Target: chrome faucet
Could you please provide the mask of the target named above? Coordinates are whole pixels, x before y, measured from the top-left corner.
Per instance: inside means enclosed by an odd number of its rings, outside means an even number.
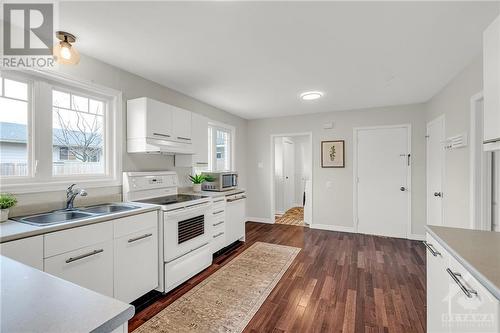
[[[75,184],[71,184],[66,191],[67,198],[66,201],[66,210],[72,210],[73,208],[73,204],[76,197],[76,196],[80,195],[84,197],[85,196],[87,196],[87,192],[83,189],[79,189],[79,188],[74,189]]]

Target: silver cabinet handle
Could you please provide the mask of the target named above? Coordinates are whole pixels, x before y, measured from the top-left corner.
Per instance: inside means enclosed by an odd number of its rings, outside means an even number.
[[[494,143],[500,141],[500,138],[495,138],[497,139],[491,139],[483,141],[483,145],[484,144]]]
[[[460,282],[459,277],[463,277],[462,276],[460,273],[454,272],[449,268],[445,269],[448,273],[457,284],[464,293],[468,298],[472,298],[472,296],[473,294],[477,296],[477,291],[470,289],[467,288],[464,284]]]
[[[437,257],[438,255],[441,256],[441,253],[435,250],[434,246],[433,245],[428,243],[425,241],[423,241],[424,244],[431,253],[433,256]]]
[[[154,132],[156,133],[153,133],[153,135],[165,137],[171,137],[171,136],[166,134],[158,133]]]
[[[227,202],[232,202],[244,199],[246,199],[246,196],[244,196],[234,199],[227,199]]]
[[[152,233],[148,233],[138,237],[129,239],[128,242],[128,243],[132,243],[145,238],[151,237],[153,235]]]
[[[224,221],[221,221],[212,225],[215,227],[224,223]]]
[[[178,135],[177,139],[191,141],[191,138],[179,137]]]
[[[218,234],[213,236],[213,238],[216,238],[221,236],[224,235],[224,232],[222,232],[218,233]]]
[[[224,212],[224,210],[220,210],[220,211],[213,212],[213,215],[216,215]]]
[[[443,193],[442,195],[442,192],[434,192],[434,196],[437,197],[442,197]]]
[[[64,262],[69,263],[70,263],[84,258],[98,254],[103,252],[105,250],[103,249],[96,249],[98,250],[94,250],[91,252],[74,257],[71,257],[69,258]]]

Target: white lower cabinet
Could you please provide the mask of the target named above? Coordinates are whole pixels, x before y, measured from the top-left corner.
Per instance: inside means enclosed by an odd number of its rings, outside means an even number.
[[[448,277],[446,270],[448,261],[448,255],[441,247],[435,239],[428,235],[426,243],[427,249],[427,328],[427,332],[449,332],[447,324],[448,310],[449,310],[448,293],[449,286]]]
[[[157,211],[129,216],[114,220],[51,233],[44,235],[44,247],[43,242],[39,253],[44,255],[43,265],[45,272],[108,296],[127,302],[130,302],[158,287],[159,276],[158,219]]]
[[[158,231],[156,226],[152,228],[143,230],[118,238],[114,240],[114,297],[122,301],[129,303],[150,291],[157,288],[159,279],[158,270]]]
[[[212,254],[222,249],[226,246],[226,206],[225,197],[215,199],[212,207],[211,218],[211,242]]]
[[[427,234],[427,310],[427,333],[483,333],[500,333],[499,321],[500,317],[500,302],[460,264],[457,260],[438,244],[433,237]]]
[[[39,235],[41,236],[36,236],[13,241],[8,242],[0,244],[0,255],[7,257],[22,263],[40,270],[43,270],[43,235]]]
[[[245,222],[246,200],[244,195],[239,195],[235,196],[231,196],[227,198],[226,213],[226,245],[229,245],[241,239],[244,240],[245,236]]]
[[[113,297],[113,242],[111,238],[110,240],[58,255],[45,259],[44,264],[46,272],[53,275],[108,296]]]

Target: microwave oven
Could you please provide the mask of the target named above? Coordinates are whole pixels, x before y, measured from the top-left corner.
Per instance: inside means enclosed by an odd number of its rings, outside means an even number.
[[[238,184],[238,176],[237,172],[204,172],[201,174],[212,177],[214,181],[205,181],[202,185],[202,190],[207,191],[225,191],[237,188]]]

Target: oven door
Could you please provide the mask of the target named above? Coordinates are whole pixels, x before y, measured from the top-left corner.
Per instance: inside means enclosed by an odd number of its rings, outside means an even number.
[[[170,211],[164,212],[164,258],[165,262],[170,262],[209,243],[209,214],[208,216],[209,202],[191,207]]]

